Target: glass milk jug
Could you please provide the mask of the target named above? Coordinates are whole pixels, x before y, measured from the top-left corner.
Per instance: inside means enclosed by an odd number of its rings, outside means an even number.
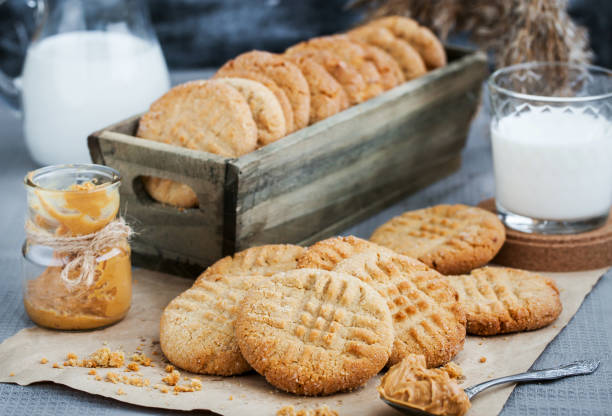
[[[141,0],[37,0],[36,4],[39,26],[27,51],[23,72],[20,79],[12,80],[0,72],[0,91],[17,110],[21,104],[25,140],[33,160],[43,165],[86,162],[90,160],[86,138],[91,132],[146,110],[151,103],[169,89],[169,76],[162,52],[151,25],[146,4]]]

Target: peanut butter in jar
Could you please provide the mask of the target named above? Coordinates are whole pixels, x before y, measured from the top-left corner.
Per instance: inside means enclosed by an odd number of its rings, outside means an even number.
[[[24,305],[29,317],[38,325],[55,329],[78,330],[98,328],[112,324],[122,319],[128,312],[131,302],[131,268],[129,238],[130,228],[118,217],[120,176],[116,170],[107,167],[95,165],[62,165],[43,168],[28,174],[25,179],[28,201],[28,211],[26,223],[26,241],[23,246],[24,266]]]

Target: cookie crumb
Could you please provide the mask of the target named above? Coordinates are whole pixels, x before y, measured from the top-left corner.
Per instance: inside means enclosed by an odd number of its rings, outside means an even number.
[[[12,372],[8,375],[11,377],[14,377],[15,375],[16,374]]]
[[[55,363],[54,363],[52,367],[55,368],[61,368],[57,362]]]
[[[108,382],[112,382],[110,383],[116,384],[121,381],[121,379],[119,375],[115,373],[111,372],[108,372],[106,375],[105,381]]]
[[[90,368],[102,367],[105,368],[117,368],[123,366],[125,359],[124,353],[121,351],[111,351],[108,347],[104,347],[89,355],[89,360],[83,360],[79,366]]]
[[[122,389],[118,389],[117,391],[117,395],[126,395],[126,394]]]
[[[338,416],[338,412],[330,409],[326,404],[315,409],[303,409],[296,411],[293,406],[286,406],[277,411],[276,416]]]
[[[96,381],[101,381],[102,379],[103,378],[99,375],[96,375],[95,378]]]
[[[460,379],[464,377],[463,371],[461,367],[453,362],[450,362],[440,368],[444,371],[449,375],[450,378],[456,379]]]
[[[88,375],[96,375],[96,371],[95,369],[91,369],[88,373]]]
[[[144,366],[149,366],[154,367],[154,364],[152,364],[152,360],[144,354],[140,353],[135,353],[130,357],[131,361],[137,362],[138,363]]]
[[[180,374],[178,371],[174,370],[172,372],[165,377],[161,378],[163,382],[170,386],[175,386],[180,380]]]
[[[483,356],[479,359],[480,364],[481,363],[485,363],[487,360],[487,358]]]
[[[167,365],[165,368],[165,372],[170,373],[172,373],[174,370],[175,369],[174,366],[170,365]]]
[[[43,357],[40,361],[40,364],[44,364],[48,363],[48,359]]]
[[[160,392],[165,394],[168,393],[169,389],[167,387],[163,386],[159,389],[160,391]]]
[[[127,369],[130,371],[136,372],[139,371],[140,367],[139,366],[136,362],[132,362],[127,365]]]

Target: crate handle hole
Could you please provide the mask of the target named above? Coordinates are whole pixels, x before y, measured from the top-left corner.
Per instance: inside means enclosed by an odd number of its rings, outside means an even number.
[[[139,201],[144,204],[158,204],[173,209],[182,211],[189,210],[197,210],[199,205],[197,195],[189,185],[181,183],[165,178],[140,175],[134,178],[132,186],[135,194]]]

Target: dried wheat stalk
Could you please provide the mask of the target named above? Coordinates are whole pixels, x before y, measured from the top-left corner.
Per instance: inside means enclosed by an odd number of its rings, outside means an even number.
[[[588,63],[593,58],[589,46],[587,31],[574,23],[566,12],[567,0],[357,0],[352,3],[352,7],[363,7],[367,9],[369,19],[394,14],[413,17],[422,24],[431,28],[444,40],[449,34],[466,31],[470,33],[470,38],[482,48],[493,51],[498,66],[505,66],[526,61],[554,61]]]

